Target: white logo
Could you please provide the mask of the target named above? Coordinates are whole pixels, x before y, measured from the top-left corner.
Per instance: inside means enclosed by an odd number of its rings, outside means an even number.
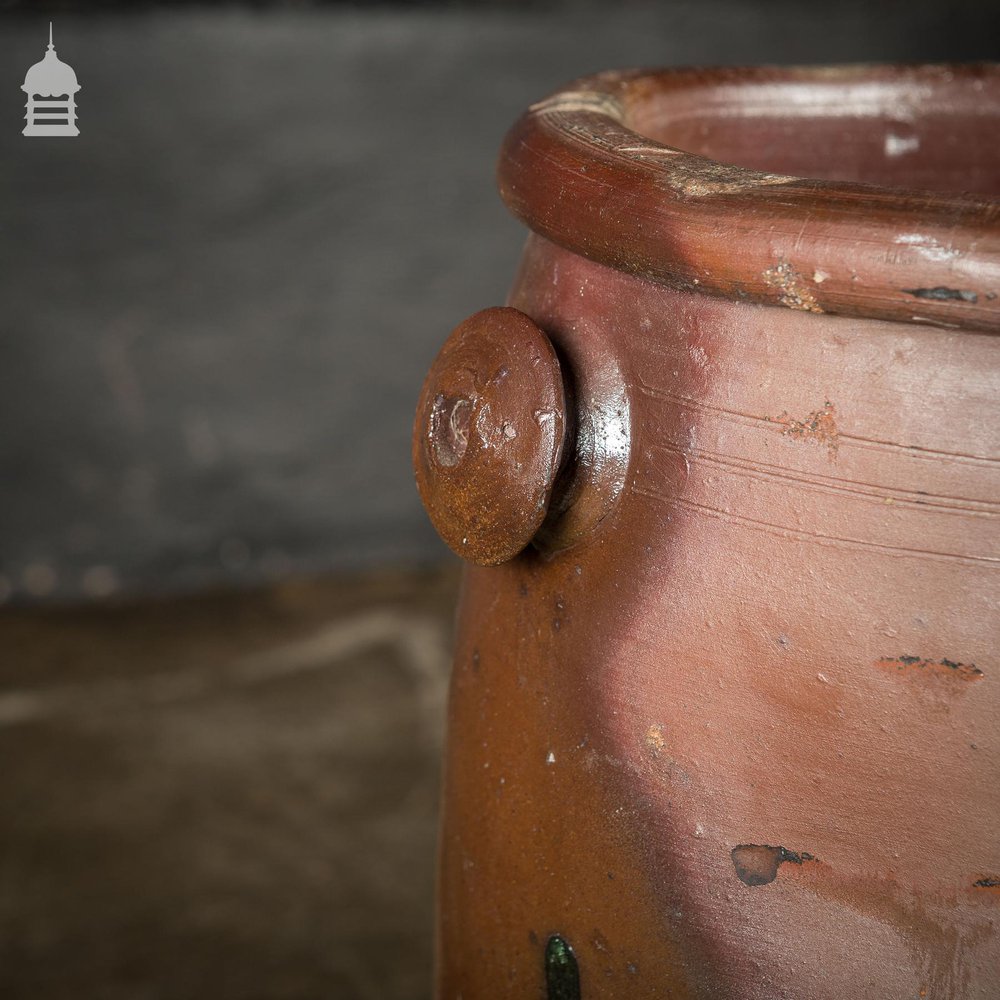
[[[22,89],[28,96],[26,107],[26,127],[22,130],[25,136],[77,136],[75,94],[81,89],[74,70],[58,58],[52,40],[52,26],[50,21],[49,42],[44,58],[28,69]]]

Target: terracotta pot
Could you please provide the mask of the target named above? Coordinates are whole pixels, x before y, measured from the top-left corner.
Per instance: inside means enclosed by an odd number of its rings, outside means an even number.
[[[444,538],[470,561],[462,594],[451,696],[440,867],[438,997],[495,997],[994,998],[1000,995],[1000,666],[996,655],[1000,598],[1000,431],[996,417],[1000,363],[1000,74],[996,67],[860,68],[607,74],[581,81],[530,109],[506,138],[498,171],[504,200],[533,229],[507,308],[482,312],[456,329],[428,377],[417,418],[413,451],[421,494]]]

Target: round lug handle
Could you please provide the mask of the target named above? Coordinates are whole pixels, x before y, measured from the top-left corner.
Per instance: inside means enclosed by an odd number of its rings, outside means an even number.
[[[514,557],[529,544],[544,521],[561,462],[566,431],[566,399],[559,362],[549,339],[527,315],[511,307],[494,307],[477,313],[454,329],[429,370],[418,405],[413,436],[413,460],[419,493],[431,520],[444,542],[462,558],[481,565],[497,565]]]

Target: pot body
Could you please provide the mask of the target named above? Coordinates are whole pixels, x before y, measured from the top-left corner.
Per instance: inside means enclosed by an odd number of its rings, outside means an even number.
[[[573,949],[581,997],[740,998],[994,998],[1000,988],[1000,688],[998,666],[1000,439],[995,413],[1000,381],[1000,338],[988,334],[705,297],[621,272],[531,236],[509,301],[548,334],[560,360],[584,462],[565,479],[537,543],[503,565],[467,567],[462,593],[450,703],[440,867],[437,994],[443,998],[570,997],[545,960],[553,936]]]

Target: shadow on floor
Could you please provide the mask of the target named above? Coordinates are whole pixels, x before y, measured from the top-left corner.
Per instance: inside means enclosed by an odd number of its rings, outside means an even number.
[[[0,615],[0,790],[0,993],[4,998],[118,1000],[264,998],[416,998],[429,996],[438,772],[457,573],[447,570],[285,584],[263,591],[85,610],[9,610]]]

